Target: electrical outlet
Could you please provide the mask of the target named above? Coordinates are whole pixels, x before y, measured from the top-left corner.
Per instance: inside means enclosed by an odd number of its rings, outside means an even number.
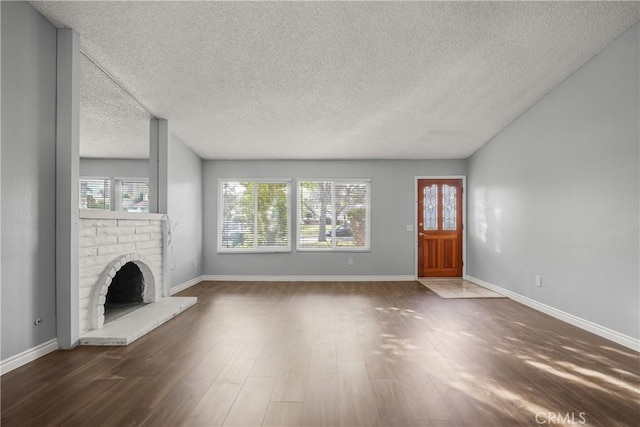
[[[353,265],[353,258],[348,258],[347,263],[349,265]]]
[[[536,275],[535,278],[535,284],[537,287],[541,287],[541,277],[540,275]]]
[[[406,225],[406,230],[407,232],[411,232],[415,230],[414,229],[413,225]]]

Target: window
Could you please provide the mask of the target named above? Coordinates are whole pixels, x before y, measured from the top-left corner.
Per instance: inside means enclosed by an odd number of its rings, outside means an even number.
[[[456,205],[457,200],[456,193],[456,186],[444,184],[442,185],[443,222],[443,230],[451,231],[455,231],[457,226],[456,215],[457,214]]]
[[[149,184],[148,180],[140,179],[123,179],[121,180],[116,180],[116,187],[119,193],[119,196],[117,200],[118,206],[116,210],[132,212],[140,212],[149,213]]]
[[[80,209],[101,210],[110,210],[111,206],[110,178],[94,178],[92,179],[80,179]]]
[[[423,190],[424,210],[423,216],[424,220],[424,230],[429,231],[438,229],[438,217],[438,184],[434,184],[430,186],[425,186]]]
[[[107,177],[105,178],[80,178],[80,209],[125,211],[134,212],[149,212],[149,184],[148,179],[142,178],[135,178],[131,179],[123,178],[112,179]]]
[[[370,182],[363,180],[318,180],[316,181],[299,181],[298,186],[298,250],[368,250],[370,246]]]
[[[291,250],[289,221],[290,211],[290,183],[283,180],[220,180],[219,189],[219,198],[218,251],[223,252],[287,252]]]

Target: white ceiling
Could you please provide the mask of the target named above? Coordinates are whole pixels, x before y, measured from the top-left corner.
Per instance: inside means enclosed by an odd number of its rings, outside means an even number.
[[[149,132],[151,115],[112,80],[94,63],[85,56],[80,56],[81,77],[80,94],[80,157],[144,159],[149,157]]]
[[[74,28],[81,36],[82,48],[155,115],[169,120],[170,130],[204,159],[353,159],[466,158],[639,19],[639,2],[163,2],[34,2],[35,6],[56,25]],[[102,157],[128,157],[120,145],[105,140],[93,142]],[[94,119],[118,113],[106,105],[101,111],[90,111]],[[101,120],[106,129],[110,120]]]

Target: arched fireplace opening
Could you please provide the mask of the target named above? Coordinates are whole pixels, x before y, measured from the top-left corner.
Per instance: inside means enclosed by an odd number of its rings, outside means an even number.
[[[144,305],[144,298],[145,284],[144,275],[136,263],[132,262],[127,262],[118,271],[113,278],[108,289],[104,306],[105,323],[116,319]]]

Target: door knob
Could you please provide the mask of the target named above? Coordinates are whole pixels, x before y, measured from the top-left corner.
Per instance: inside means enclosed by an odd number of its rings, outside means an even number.
[[[421,232],[417,235],[421,236],[424,236],[424,233]]]

